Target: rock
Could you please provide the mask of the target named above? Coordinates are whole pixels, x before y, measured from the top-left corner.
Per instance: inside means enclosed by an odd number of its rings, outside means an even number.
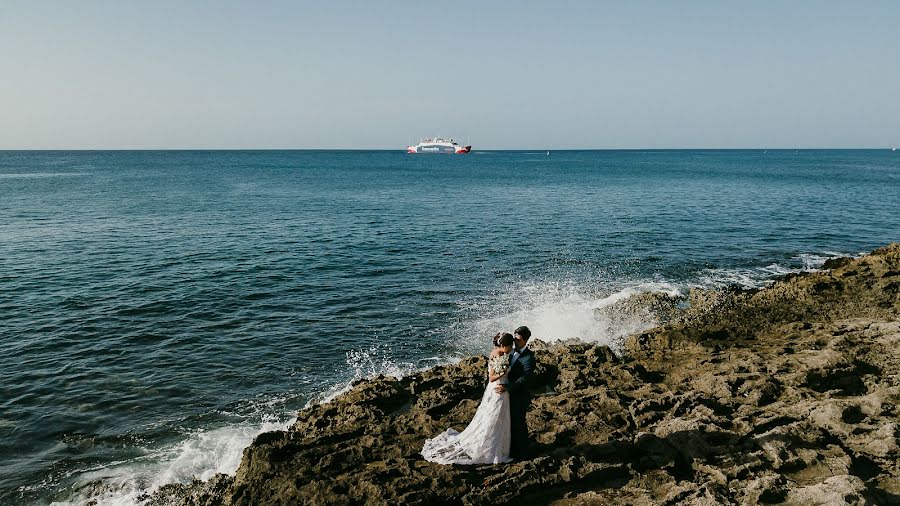
[[[837,269],[845,266],[851,263],[853,259],[849,257],[839,257],[837,258],[827,259],[824,263],[822,267],[823,269],[830,270]]]
[[[786,479],[783,476],[776,474],[766,475],[754,479],[746,483],[744,493],[738,497],[741,504],[771,504],[783,502],[787,496],[788,488]],[[744,485],[736,482],[733,486]]]
[[[597,321],[604,322],[606,335],[623,337],[651,326],[665,325],[679,317],[684,311],[680,305],[686,298],[659,292],[642,292],[609,305],[594,310]]]
[[[627,336],[621,357],[608,348],[574,340],[563,343],[531,342],[538,363],[531,386],[536,395],[527,417],[536,452],[532,459],[499,466],[443,466],[424,461],[419,453],[424,440],[450,427],[462,429],[474,414],[484,389],[485,357],[474,357],[398,379],[379,377],[361,381],[331,402],[305,408],[289,430],[262,434],[246,449],[235,477],[218,475],[210,481],[164,486],[147,499],[149,504],[237,505],[266,504],[638,504],[891,504],[900,500],[900,407],[900,244],[893,244],[860,258],[829,260],[824,271],[786,277],[761,290],[691,291],[688,309],[680,301],[645,294],[618,307],[616,315],[657,315],[662,326]]]
[[[791,490],[787,497],[786,503],[790,505],[817,506],[837,506],[841,505],[858,506],[868,504],[866,498],[866,486],[860,478],[850,475],[831,476],[818,484]]]

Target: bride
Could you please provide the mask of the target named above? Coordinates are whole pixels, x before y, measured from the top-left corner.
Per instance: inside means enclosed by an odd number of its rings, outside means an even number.
[[[511,440],[509,392],[497,393],[496,388],[497,382],[507,385],[507,374],[510,364],[510,356],[514,340],[510,333],[499,333],[492,339],[495,347],[488,362],[488,371],[489,381],[479,406],[471,422],[461,433],[451,428],[433,438],[426,441],[421,453],[426,460],[442,464],[494,464],[510,462],[509,456]]]

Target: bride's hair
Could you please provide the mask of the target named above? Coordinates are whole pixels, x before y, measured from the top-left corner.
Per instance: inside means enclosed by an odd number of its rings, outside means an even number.
[[[508,333],[501,332],[495,335],[492,342],[495,347],[503,347],[513,345],[514,339],[512,335]]]

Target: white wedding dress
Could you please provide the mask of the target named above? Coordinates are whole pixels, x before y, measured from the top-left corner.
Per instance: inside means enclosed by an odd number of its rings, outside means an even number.
[[[443,464],[496,464],[509,462],[511,438],[509,396],[508,392],[498,393],[494,390],[499,383],[506,384],[507,379],[505,374],[496,382],[489,382],[486,388],[479,406],[471,422],[461,433],[451,428],[424,443],[422,454],[427,461]]]

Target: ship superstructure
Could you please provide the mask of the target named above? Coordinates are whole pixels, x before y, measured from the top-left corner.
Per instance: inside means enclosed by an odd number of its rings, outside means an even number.
[[[471,152],[471,146],[463,146],[459,144],[452,139],[447,139],[437,137],[422,139],[418,144],[407,147],[407,153],[434,153],[457,154],[463,154]]]

